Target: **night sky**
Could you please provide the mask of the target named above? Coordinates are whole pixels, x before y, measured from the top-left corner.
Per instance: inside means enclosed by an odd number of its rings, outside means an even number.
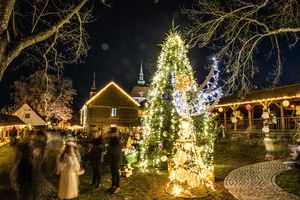
[[[89,43],[91,48],[87,57],[83,59],[84,63],[77,65],[65,66],[65,75],[72,78],[74,87],[77,91],[77,95],[74,100],[74,113],[78,112],[83,103],[89,96],[89,92],[92,85],[93,73],[96,72],[96,87],[99,89],[106,85],[109,81],[113,80],[128,92],[133,88],[137,81],[140,67],[141,59],[143,62],[144,74],[145,78],[148,83],[155,72],[157,59],[161,49],[159,45],[163,42],[167,32],[172,26],[172,20],[174,19],[176,25],[180,25],[179,29],[183,29],[189,22],[187,18],[181,15],[180,10],[183,6],[189,7],[192,0],[114,0],[111,8],[107,7],[97,2],[94,5],[97,21],[90,23],[86,27],[90,35]],[[289,70],[285,70],[282,79],[284,83],[288,84],[296,82],[300,82],[300,44],[292,50],[284,49],[285,67]],[[205,49],[193,49],[188,53],[191,63],[199,81],[203,80],[207,73],[203,68],[207,62],[207,57],[212,53]],[[0,82],[0,108],[12,102],[10,99],[10,93],[14,90],[10,87],[13,85],[13,81],[19,78],[20,70],[18,71],[7,70],[4,76],[2,82]],[[269,65],[261,69],[261,74],[258,78],[263,84],[263,78],[270,69]]]

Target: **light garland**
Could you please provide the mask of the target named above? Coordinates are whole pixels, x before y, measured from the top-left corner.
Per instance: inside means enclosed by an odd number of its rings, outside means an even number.
[[[137,106],[140,107],[140,104],[134,99],[129,95],[120,87],[115,83],[112,81],[108,84],[96,94],[85,103],[85,105],[89,105],[90,104],[99,96],[106,91],[109,87],[114,86],[116,88],[122,93],[132,102]]]
[[[246,101],[240,102],[224,103],[226,104],[220,103],[221,104],[214,106],[218,108],[219,107],[233,106],[233,105],[237,106],[238,105],[250,104],[261,103],[266,102],[279,101],[287,99],[293,99],[300,98],[300,93],[295,95],[289,96],[283,96],[271,98],[267,98],[256,100]]]

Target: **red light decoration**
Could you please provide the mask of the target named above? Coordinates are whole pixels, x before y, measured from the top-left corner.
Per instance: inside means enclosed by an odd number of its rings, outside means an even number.
[[[245,106],[246,110],[250,111],[252,108],[253,107],[249,104],[248,104]]]

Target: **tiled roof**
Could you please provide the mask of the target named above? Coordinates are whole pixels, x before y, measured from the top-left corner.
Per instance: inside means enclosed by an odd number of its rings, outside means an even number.
[[[146,97],[147,94],[150,89],[150,87],[146,86],[135,86],[130,93],[130,96],[135,97]]]
[[[4,126],[17,125],[26,125],[21,119],[16,116],[12,115],[4,114],[0,113],[0,126]]]

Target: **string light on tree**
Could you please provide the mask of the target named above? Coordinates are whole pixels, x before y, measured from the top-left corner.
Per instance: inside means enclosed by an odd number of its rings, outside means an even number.
[[[143,138],[141,150],[141,168],[146,169],[150,162],[154,163],[168,161],[168,169],[170,173],[170,181],[167,185],[166,191],[172,195],[180,197],[194,197],[207,195],[207,190],[213,190],[214,175],[213,160],[213,147],[215,136],[214,131],[215,127],[212,119],[210,113],[221,97],[221,88],[217,88],[217,81],[219,74],[217,59],[213,57],[211,70],[203,83],[199,87],[194,78],[192,68],[187,57],[187,48],[177,31],[173,28],[168,34],[166,39],[162,46],[162,51],[158,60],[158,69],[152,81],[149,93],[149,98],[143,120]]]
[[[167,164],[165,159],[160,159],[164,156],[170,156],[172,153],[174,142],[178,131],[179,121],[179,117],[172,100],[174,95],[174,85],[171,81],[173,73],[184,73],[188,75],[188,81],[195,90],[197,87],[196,82],[193,77],[193,73],[192,68],[187,57],[187,52],[184,43],[174,29],[168,33],[166,39],[162,45],[162,51],[158,59],[158,63],[157,70],[151,84],[151,89],[148,94],[148,100],[143,121],[143,139],[141,147],[141,168],[146,169],[149,164],[150,164],[149,159],[155,163],[155,165],[160,165],[162,161]]]

